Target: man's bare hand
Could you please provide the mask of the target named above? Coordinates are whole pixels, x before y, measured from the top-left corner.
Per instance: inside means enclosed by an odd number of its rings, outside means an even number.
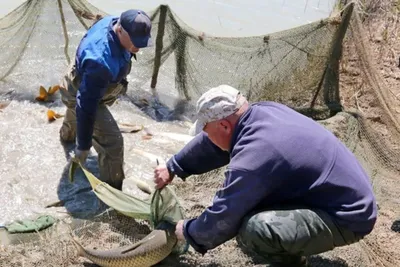
[[[157,189],[161,189],[171,182],[172,182],[173,178],[173,175],[171,175],[166,165],[160,165],[156,167],[154,171],[154,180]]]
[[[175,236],[176,235],[178,240],[181,241],[185,241],[185,238],[183,232],[184,220],[180,220],[180,222],[179,220],[176,226],[175,232]]]

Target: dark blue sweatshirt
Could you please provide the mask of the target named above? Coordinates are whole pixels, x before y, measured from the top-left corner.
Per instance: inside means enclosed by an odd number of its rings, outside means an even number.
[[[98,104],[105,94],[107,88],[110,83],[118,83],[128,74],[131,57],[131,53],[123,48],[118,38],[113,30],[113,26],[117,21],[119,17],[111,16],[107,16],[99,21],[90,28],[82,39],[76,53],[76,67],[78,75],[82,78],[77,94],[77,104],[76,108],[77,124],[77,132],[78,148],[81,150],[88,150],[92,145],[92,139],[93,129],[97,111]]]
[[[360,234],[368,234],[373,228],[377,215],[377,206],[369,178],[353,154],[329,131],[313,120],[283,105],[272,102],[259,102],[251,105],[246,113],[240,118],[234,132],[229,153],[221,150],[212,143],[204,132],[199,134],[167,162],[168,168],[183,179],[192,174],[200,174],[228,164],[223,185],[216,193],[212,204],[198,218],[184,221],[184,234],[190,245],[199,252],[203,253],[236,236],[243,217],[255,208],[266,208],[278,204],[298,204],[324,210],[334,217],[338,225]]]

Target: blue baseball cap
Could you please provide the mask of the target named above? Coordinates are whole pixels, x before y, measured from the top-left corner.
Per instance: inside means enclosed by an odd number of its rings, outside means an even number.
[[[122,27],[129,35],[131,40],[135,47],[139,48],[143,48],[147,47],[152,46],[151,36],[151,32],[152,24],[150,19],[148,15],[142,10],[137,10],[131,9],[122,13],[120,17],[120,22]]]

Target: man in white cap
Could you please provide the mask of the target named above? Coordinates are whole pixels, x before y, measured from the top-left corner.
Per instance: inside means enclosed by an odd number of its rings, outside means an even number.
[[[272,266],[307,266],[306,256],[321,253],[337,247],[351,244],[357,242],[372,231],[376,221],[377,213],[376,201],[369,178],[353,154],[333,134],[316,122],[284,105],[268,101],[250,104],[239,91],[227,85],[222,85],[205,92],[197,102],[197,120],[191,130],[195,137],[179,152],[168,160],[166,166],[158,166],[155,170],[155,183],[159,189],[171,182],[175,175],[183,179],[191,175],[204,173],[228,164],[223,185],[216,193],[213,203],[199,217],[181,221],[176,225],[176,233],[179,239],[185,240],[198,252],[203,254],[236,236],[241,247],[264,258]]]
[[[119,16],[107,16],[99,20],[90,28],[82,39],[76,52],[75,58],[67,73],[63,78],[60,89],[63,103],[68,106],[60,133],[60,139],[65,142],[76,142],[75,156],[83,165],[86,160],[92,144],[98,153],[100,179],[117,189],[121,189],[125,177],[123,168],[124,156],[124,149],[123,138],[118,126],[107,106],[113,104],[118,96],[126,92],[128,83],[126,79],[131,70],[131,57],[136,58],[136,53],[142,48],[151,46],[151,30],[152,26],[150,18],[144,11],[131,9],[124,12]]]

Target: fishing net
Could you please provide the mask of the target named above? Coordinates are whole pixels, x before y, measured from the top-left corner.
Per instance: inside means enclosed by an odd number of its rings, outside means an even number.
[[[260,36],[241,38],[224,38],[209,36],[205,33],[195,31],[186,25],[166,6],[161,6],[155,10],[148,12],[153,22],[152,34],[155,45],[153,49],[143,49],[133,67],[129,82],[132,96],[140,96],[140,91],[148,91],[149,86],[159,94],[169,96],[175,100],[182,99],[195,101],[204,92],[211,87],[223,83],[227,83],[242,90],[252,102],[264,99],[276,100],[297,108],[316,110],[322,108],[333,110],[340,110],[340,104],[337,85],[334,81],[336,63],[340,55],[340,45],[345,33],[352,9],[348,7],[340,14],[335,14],[328,18],[286,31]],[[62,1],[30,0],[0,20],[1,48],[9,51],[1,56],[0,79],[3,83],[0,89],[9,90],[11,83],[17,95],[36,90],[39,76],[41,84],[57,84],[68,63],[73,56],[78,43],[87,28],[100,16],[107,15],[85,1],[77,0]],[[165,75],[174,83],[175,90],[162,84]],[[22,74],[25,79],[18,79]]]
[[[129,88],[126,97],[135,103],[144,98],[152,105],[165,105],[171,110],[178,110],[183,115],[191,118],[196,100],[209,88],[225,83],[238,88],[252,101],[269,100],[283,103],[328,126],[336,119],[342,128],[330,128],[351,150],[360,161],[371,177],[380,207],[386,207],[398,215],[397,202],[398,194],[390,189],[400,175],[400,131],[398,113],[395,108],[396,103],[371,56],[371,49],[368,45],[367,36],[361,22],[364,18],[362,6],[344,1],[338,1],[334,11],[328,18],[284,31],[251,37],[215,37],[191,28],[182,21],[168,6],[163,5],[149,12],[153,23],[152,34],[155,47],[141,50],[128,78]],[[48,86],[58,84],[87,28],[107,13],[98,9],[84,0],[29,0],[0,20],[0,49],[8,52],[0,54],[0,93],[2,98],[33,101],[40,85]],[[82,236],[93,234],[91,238],[97,238],[96,231],[103,234],[105,230],[94,225],[103,225],[111,232],[115,231],[114,223],[119,223],[119,227],[133,229],[134,220],[119,213],[108,213],[73,228],[79,229]],[[210,183],[210,187],[222,181],[221,169],[196,178]],[[339,89],[341,85],[350,85],[354,92],[344,92]],[[352,94],[349,102],[343,103],[343,94]],[[345,65],[357,66],[350,70]],[[142,233],[149,231],[139,227]]]

